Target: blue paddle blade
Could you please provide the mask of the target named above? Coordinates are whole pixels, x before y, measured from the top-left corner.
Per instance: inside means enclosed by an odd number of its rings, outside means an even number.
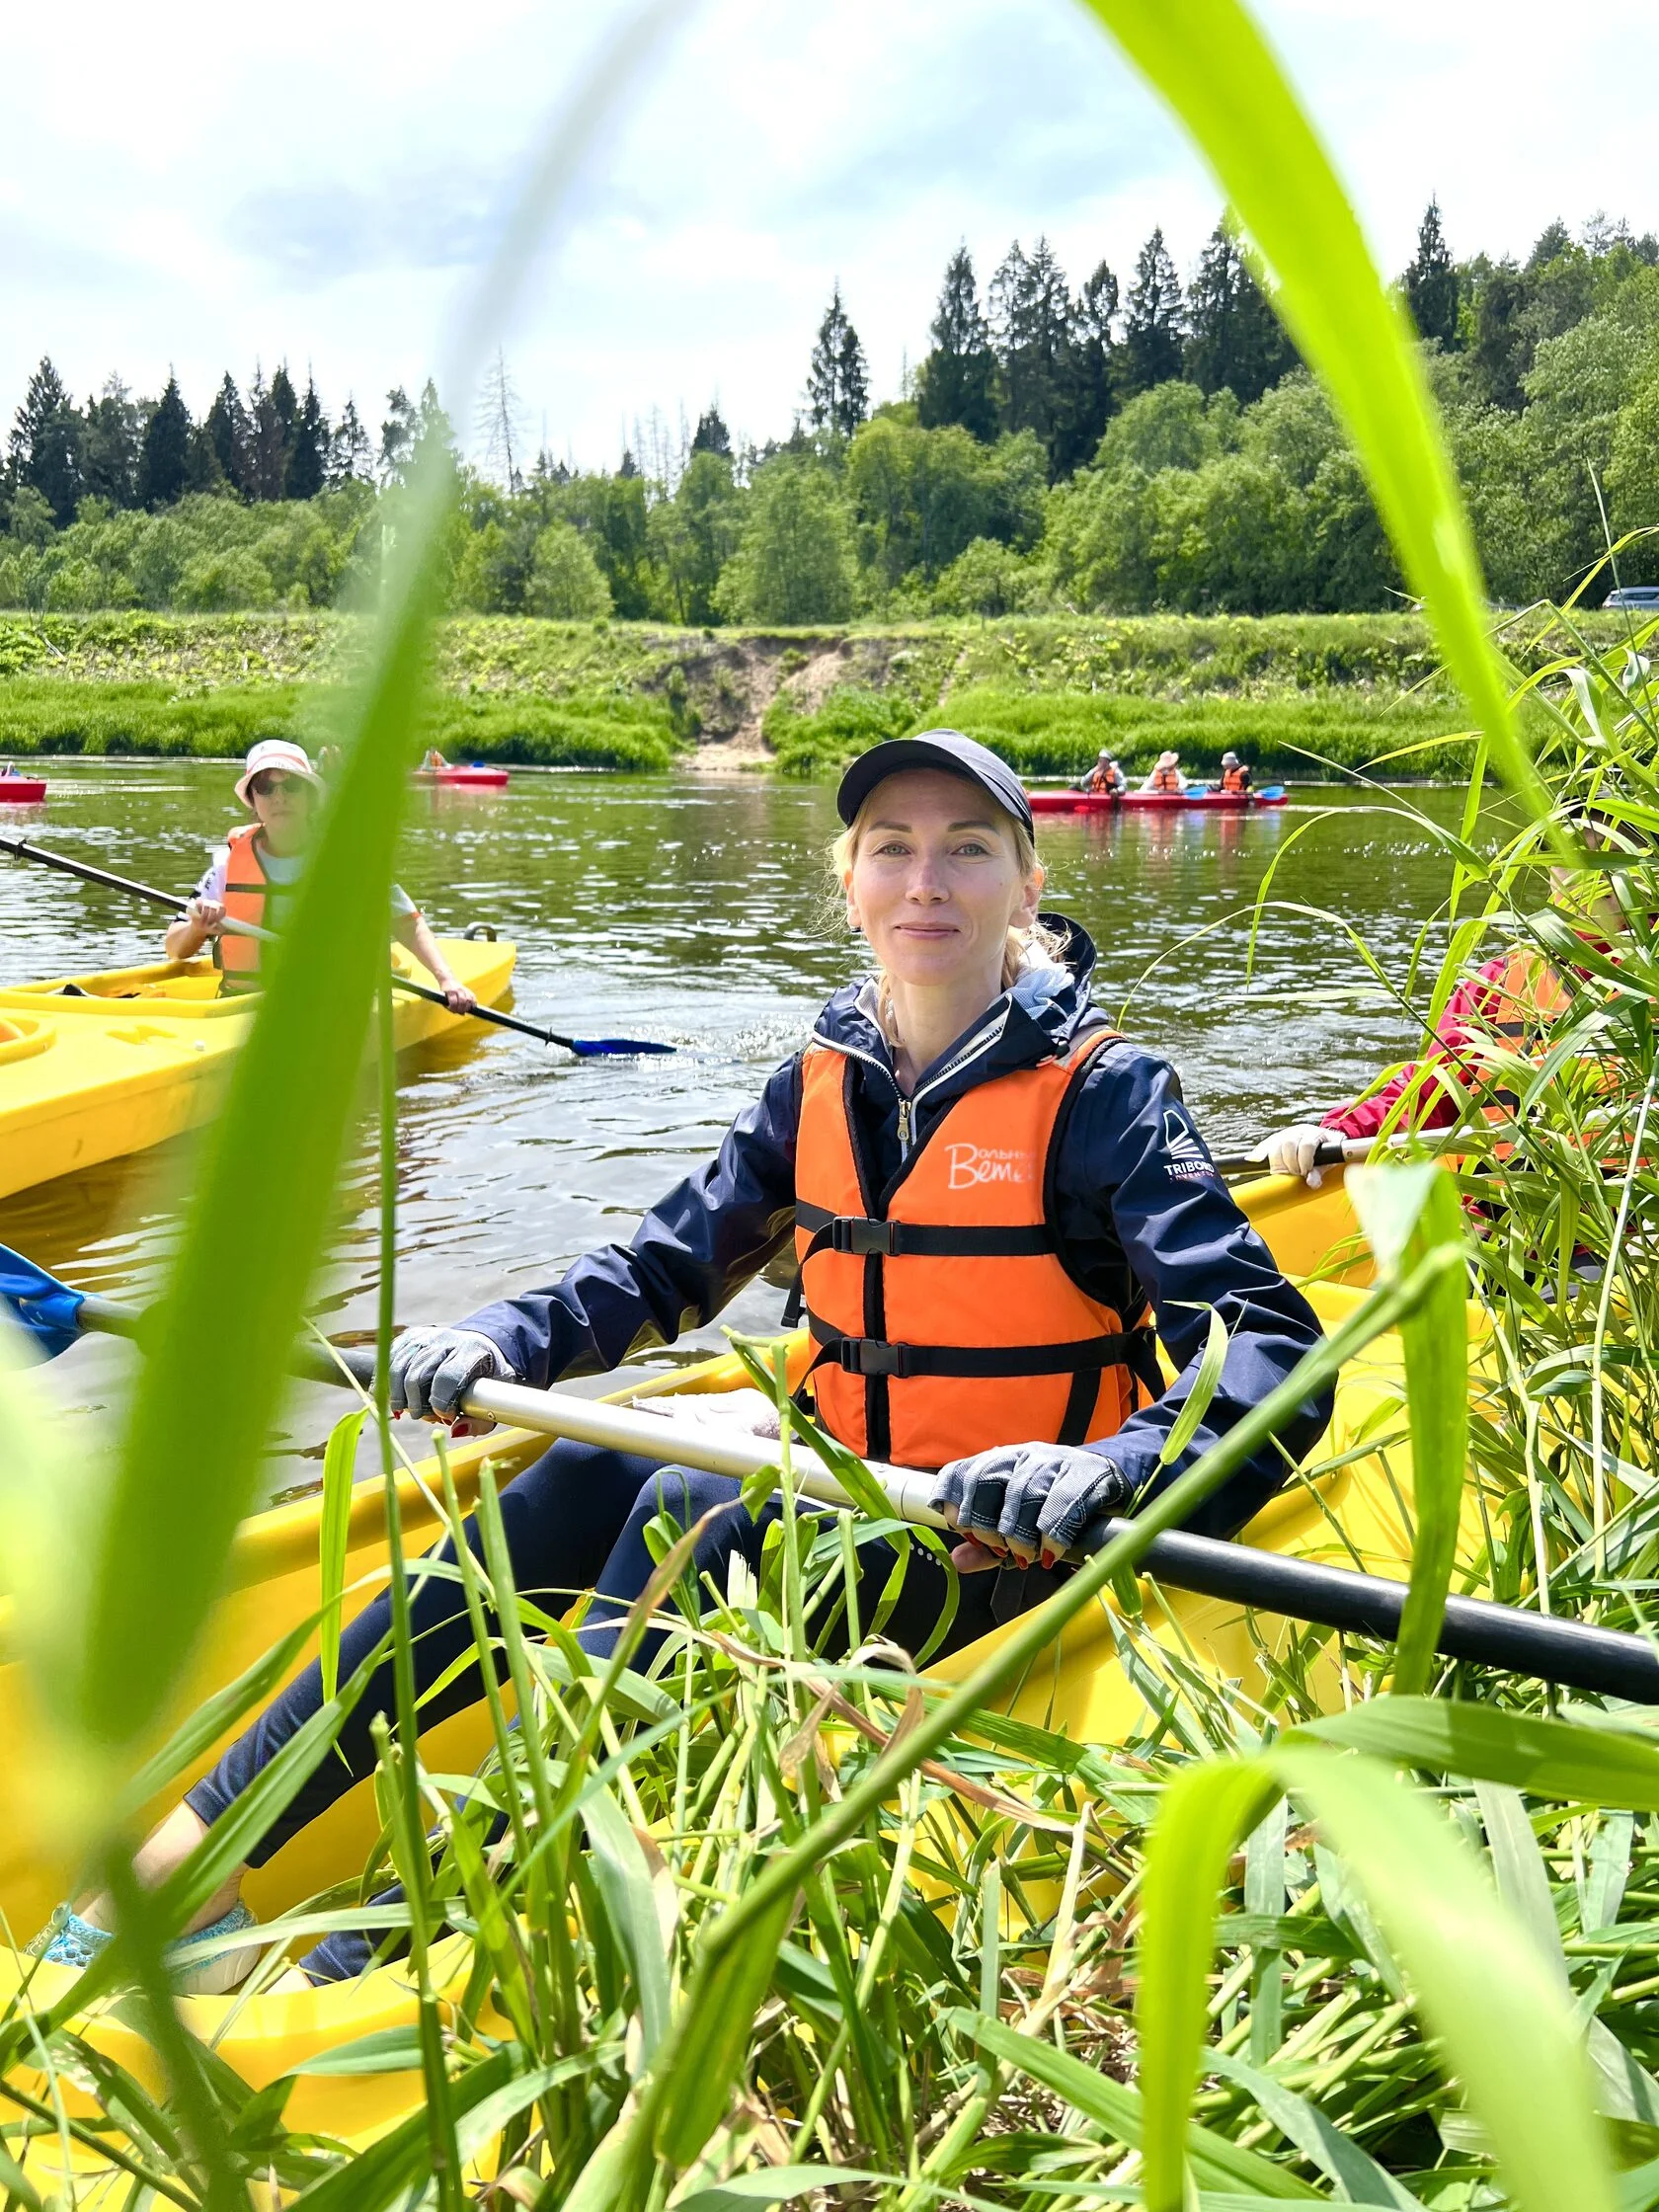
[[[1284,796],[1285,788],[1282,784],[1272,784],[1262,788],[1254,794],[1258,800],[1278,799]]]
[[[15,1251],[0,1244],[0,1300],[35,1340],[44,1359],[54,1358],[79,1337],[78,1317],[85,1296],[69,1288]]]
[[[678,1049],[671,1045],[655,1041],[638,1041],[614,1038],[588,1039],[572,1038],[569,1048],[579,1057],[638,1057],[671,1055]]]

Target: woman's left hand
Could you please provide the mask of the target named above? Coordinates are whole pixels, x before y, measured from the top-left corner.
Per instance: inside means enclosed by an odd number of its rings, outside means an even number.
[[[1023,1566],[1038,1557],[1046,1568],[1053,1565],[1089,1521],[1102,1514],[1121,1511],[1133,1501],[1133,1486],[1123,1470],[1100,1453],[1082,1448],[1033,1443],[998,1447],[949,1463],[940,1470],[929,1503],[969,1540],[955,1548],[952,1556],[960,1571],[973,1572],[1000,1563],[1005,1551]]]

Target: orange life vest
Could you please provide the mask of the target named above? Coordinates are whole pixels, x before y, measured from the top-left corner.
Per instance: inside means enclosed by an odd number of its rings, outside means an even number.
[[[224,907],[228,918],[265,928],[269,882],[262,864],[259,825],[236,829],[230,833],[226,872]],[[258,940],[227,932],[214,939],[213,959],[233,988],[257,986],[263,947]]]
[[[1182,788],[1181,772],[1177,767],[1155,768],[1150,779],[1149,788],[1155,792],[1179,793]]]
[[[814,1045],[805,1054],[796,1174],[796,1246],[815,1360],[811,1379],[818,1414],[831,1434],[861,1454],[926,1469],[1000,1444],[1034,1441],[1079,1444],[1111,1435],[1161,1387],[1148,1313],[1126,1316],[1087,1296],[1063,1267],[1048,1211],[1051,1146],[1065,1105],[1100,1046],[1116,1033],[1100,1030],[1075,1045],[1069,1055],[979,1084],[948,1108],[882,1203],[860,1155],[849,1104],[854,1065],[832,1048]]]
[[[1249,771],[1241,766],[1223,770],[1220,789],[1224,793],[1243,793],[1249,789]]]

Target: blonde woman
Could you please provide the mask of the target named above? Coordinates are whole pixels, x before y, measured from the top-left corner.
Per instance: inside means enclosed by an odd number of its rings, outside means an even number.
[[[1166,1062],[1115,1034],[1089,999],[1093,947],[1075,924],[1039,910],[1043,880],[1026,794],[1004,762],[964,736],[942,730],[876,747],[842,777],[835,864],[848,926],[866,939],[874,970],[830,997],[806,1047],[779,1067],[707,1163],[651,1208],[631,1242],[587,1253],[550,1289],[525,1291],[448,1327],[411,1330],[393,1352],[394,1405],[444,1422],[485,1375],[541,1384],[608,1369],[715,1314],[793,1239],[816,1359],[806,1393],[818,1420],[866,1455],[938,1471],[934,1497],[961,1534],[953,1561],[964,1577],[950,1645],[970,1641],[1041,1595],[1042,1573],[1096,1515],[1135,1509],[1283,1380],[1319,1334],[1310,1307],[1287,1283],[1218,1178]],[[644,1529],[665,1509],[686,1527],[706,1514],[695,1564],[721,1588],[734,1551],[758,1564],[767,1514],[750,1521],[734,1481],[560,1443],[502,1493],[516,1587],[552,1603],[595,1589],[581,1639],[597,1658],[653,1570]],[[139,1878],[163,1880],[321,1703],[314,1666],[269,1706],[143,1849]],[[253,1855],[261,1862],[374,1764],[370,1722],[394,1702],[388,1668],[356,1706],[339,1743]],[[1324,1429],[1329,1401],[1314,1398],[1205,1506],[1192,1525],[1230,1534],[1253,1514]],[[473,1641],[456,1585],[434,1578],[413,1596],[418,1693],[436,1683]],[[1197,1372],[1213,1309],[1230,1337],[1218,1390],[1184,1453],[1168,1467],[1158,1458]],[[949,1573],[923,1555],[913,1561],[887,1633],[916,1649],[941,1616]],[[55,1927],[56,1955],[74,1957],[106,1937],[107,1909],[98,1901]],[[317,1980],[354,1973],[369,1954],[364,1938],[330,1936],[304,1963]],[[372,1651],[390,1620],[381,1599],[344,1631],[342,1679]],[[428,1725],[481,1695],[477,1674],[460,1674],[425,1706]],[[860,1546],[869,1600],[887,1585],[894,1553],[877,1540]],[[238,1876],[199,1915],[198,1928],[236,1912]],[[1164,1387],[1153,1335],[1176,1371]]]

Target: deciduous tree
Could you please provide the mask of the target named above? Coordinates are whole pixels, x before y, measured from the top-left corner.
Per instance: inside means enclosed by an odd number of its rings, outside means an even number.
[[[850,517],[832,477],[822,464],[782,453],[757,471],[740,546],[722,578],[719,595],[723,609],[735,620],[751,623],[802,624],[844,621],[852,612],[856,593],[856,568]]]

